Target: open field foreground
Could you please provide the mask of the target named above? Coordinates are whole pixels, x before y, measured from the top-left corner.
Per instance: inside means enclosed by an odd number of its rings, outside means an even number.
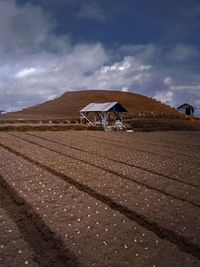
[[[200,132],[161,132],[145,133],[135,132],[131,133],[119,132],[83,131],[37,132],[10,132],[0,134],[0,266],[110,266],[119,267],[126,266],[143,267],[200,266]]]

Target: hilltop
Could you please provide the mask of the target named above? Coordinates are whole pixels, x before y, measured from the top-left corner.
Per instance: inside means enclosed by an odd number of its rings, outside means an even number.
[[[128,116],[132,116],[146,114],[154,114],[155,116],[182,117],[182,116],[169,106],[162,103],[151,98],[137,94],[128,92],[115,91],[107,90],[87,90],[85,91],[66,92],[61,96],[54,100],[47,101],[47,102],[24,109],[20,111],[7,114],[0,116],[0,119],[27,119],[34,120],[41,119],[46,120],[59,119],[63,119],[74,120],[79,119],[80,115],[80,110],[88,104],[92,102],[120,102],[128,111]]]
[[[80,110],[91,102],[119,102],[129,112],[124,114],[124,122],[128,127],[132,128],[136,131],[152,131],[175,130],[200,130],[200,121],[195,119],[192,117],[187,117],[177,112],[174,108],[146,96],[128,92],[105,90],[87,90],[85,91],[66,92],[61,96],[54,100],[51,100],[16,112],[0,115],[0,121],[1,125],[0,130],[14,130],[27,131],[35,129],[42,130],[62,130],[71,129],[71,126],[65,124],[79,122],[80,116]],[[40,123],[31,127],[30,123]],[[20,125],[15,125],[20,121]],[[46,124],[41,125],[41,121]],[[76,126],[80,131],[80,126]],[[25,123],[24,127],[21,123]],[[7,124],[12,123],[11,126]],[[62,122],[64,125],[60,126]],[[27,128],[27,123],[29,124]]]

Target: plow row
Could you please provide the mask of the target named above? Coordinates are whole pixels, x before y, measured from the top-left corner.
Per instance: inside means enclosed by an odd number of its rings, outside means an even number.
[[[171,158],[164,163],[160,162],[161,167],[157,170],[150,163],[154,161],[158,164],[158,158],[156,154],[151,157],[144,152],[139,168],[134,165],[138,155],[129,148],[123,147],[119,150],[104,142],[98,145],[98,149],[85,133],[81,133],[78,141],[74,132],[60,133],[35,133],[20,133],[0,134],[0,166],[1,184],[13,199],[16,206],[23,205],[23,214],[30,219],[34,226],[42,235],[45,239],[50,241],[54,244],[53,251],[59,253],[55,261],[65,262],[66,266],[173,266],[177,262],[183,266],[195,266],[200,260],[200,241],[199,237],[200,227],[200,201],[199,184],[196,171],[184,180],[175,166],[180,163],[179,158],[175,164]],[[184,173],[193,171],[196,163],[191,162],[185,165]],[[150,168],[141,167],[149,164]],[[173,168],[173,176],[170,172]],[[112,160],[111,153],[114,155]],[[166,164],[167,168],[162,167]]]

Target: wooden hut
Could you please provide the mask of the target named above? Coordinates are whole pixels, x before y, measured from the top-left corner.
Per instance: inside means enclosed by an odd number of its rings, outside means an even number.
[[[110,113],[114,114],[116,119],[122,123],[123,119],[123,115],[122,117],[123,112],[127,112],[127,111],[120,103],[116,102],[108,102],[106,103],[91,103],[89,104],[80,111],[81,115],[81,121],[85,119],[87,121],[91,124],[94,125],[100,124],[104,126],[105,128],[108,124],[108,121]],[[89,115],[92,113],[93,115],[93,120],[91,119],[89,119]]]
[[[193,106],[187,103],[184,103],[184,104],[178,107],[177,110],[177,111],[181,113],[189,116],[194,114],[194,110],[196,109],[198,109]]]

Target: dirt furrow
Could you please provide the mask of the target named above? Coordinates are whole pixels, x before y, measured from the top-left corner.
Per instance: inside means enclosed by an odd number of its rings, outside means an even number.
[[[111,141],[115,143],[119,143],[120,142],[124,145],[131,144],[131,142],[134,146],[138,141],[146,145],[158,146],[169,147],[174,146],[181,149],[187,148],[192,148],[192,151],[194,148],[198,149],[194,151],[197,151],[199,154],[200,144],[198,143],[199,139],[199,131],[194,132],[194,131],[190,132],[186,131],[187,132],[181,131],[182,132],[174,131],[167,132],[139,133],[135,132],[130,134],[131,133],[128,134],[124,132],[115,132],[115,137],[113,140],[113,132],[98,132],[94,133],[90,131],[85,131],[81,134],[96,139],[97,139],[97,137],[106,141]],[[73,131],[73,135],[77,135],[77,132]],[[124,143],[123,138],[126,137],[126,141]]]
[[[51,240],[52,236],[57,239],[57,243],[61,241],[59,249],[67,253],[69,248],[73,251],[78,258],[81,264],[85,266],[114,266],[118,267],[125,266],[173,266],[177,264],[183,266],[195,266],[200,262],[190,255],[180,251],[175,245],[159,238],[151,232],[138,225],[131,219],[127,219],[128,215],[124,216],[114,205],[104,198],[106,205],[102,202],[101,196],[98,201],[95,193],[94,197],[89,194],[88,189],[81,186],[77,190],[77,184],[66,182],[63,178],[59,179],[46,170],[26,160],[14,151],[10,152],[6,149],[0,149],[1,160],[0,164],[6,164],[9,175],[4,172],[3,177],[6,184],[12,188],[12,194],[30,207],[26,211],[27,215],[33,220],[41,230],[45,237]],[[178,241],[184,245],[181,245],[181,250],[186,250],[190,253],[197,254],[194,247],[187,247],[192,244],[184,244],[184,241]],[[49,228],[49,235],[45,233],[44,228]],[[66,262],[66,266],[73,266]],[[161,235],[169,235],[166,233],[161,233]]]
[[[1,228],[0,235],[0,266],[8,267],[9,266],[17,267],[22,266],[29,266],[33,267],[40,266],[59,266],[55,264],[57,264],[64,267],[65,265],[64,261],[58,255],[58,253],[53,242],[49,240],[45,240],[39,231],[33,223],[25,214],[26,209],[22,199],[13,194],[14,190],[7,186],[7,184],[4,179],[0,174],[0,224]]]
[[[158,217],[156,222],[155,217],[151,212],[151,218],[148,218],[140,213],[136,212],[137,209],[130,209],[119,202],[114,201],[112,197],[106,194],[104,187],[103,192],[105,192],[100,194],[101,190],[97,191],[92,188],[91,185],[84,184],[67,175],[60,171],[56,170],[55,165],[52,169],[52,163],[46,164],[42,163],[42,161],[34,160],[33,157],[26,156],[10,147],[2,145],[10,151],[16,154],[21,156],[35,164],[47,170],[58,177],[72,184],[80,190],[88,194],[104,203],[129,218],[151,231],[152,231],[159,236],[177,244],[181,249],[191,253],[197,257],[199,257],[199,245],[198,247],[199,240],[196,239],[195,234],[195,228],[188,230],[184,225],[184,231],[180,230],[180,226],[178,231],[174,231],[174,226],[177,227],[180,222],[180,220],[176,223],[169,224],[162,220],[165,219]],[[195,220],[198,220],[198,214],[197,209],[193,215],[197,216]],[[184,224],[187,223],[182,217],[178,219],[184,220]],[[184,212],[189,208],[185,207]],[[191,212],[190,217],[191,221],[192,214]],[[200,230],[196,229],[197,233]]]
[[[113,146],[119,147],[122,149],[126,148],[132,151],[136,151],[145,153],[149,153],[151,155],[157,155],[162,157],[171,159],[173,156],[183,156],[183,158],[179,157],[179,161],[183,161],[185,162],[186,160],[190,162],[191,161],[194,165],[194,161],[192,161],[191,158],[199,160],[199,154],[198,156],[194,155],[190,155],[182,153],[175,151],[174,147],[172,147],[172,145],[167,146],[142,142],[139,145],[137,140],[131,140],[131,142],[123,142],[122,139],[115,140],[111,139],[101,138],[106,142],[107,139],[107,144]],[[77,133],[70,131],[66,135],[71,135],[76,137],[76,138],[80,139],[84,137],[84,133]],[[158,146],[162,150],[156,151],[158,150],[152,151],[155,149],[152,149],[152,145],[154,146]],[[28,133],[27,131],[27,134],[35,136],[34,132]],[[39,136],[42,137],[44,136],[44,133],[39,133]],[[91,140],[84,140],[86,142],[91,144]],[[82,149],[75,146],[70,146],[78,149]],[[163,148],[170,148],[166,150],[163,150]],[[142,147],[140,146],[144,147],[144,149],[139,148],[137,147]],[[96,144],[97,139],[98,138],[94,139]],[[91,135],[89,133],[88,139]],[[92,137],[94,137],[93,134]]]
[[[137,133],[131,134],[129,134],[133,137],[131,138],[130,139],[126,133],[121,132],[117,133],[115,131],[115,134],[116,138],[112,138],[113,133],[106,132],[98,133],[94,135],[92,132],[82,132],[81,135],[84,136],[89,139],[93,138],[97,143],[97,141],[101,142],[101,139],[109,145],[124,148],[131,149],[137,151],[145,152],[154,155],[152,154],[163,156],[161,157],[166,157],[170,158],[177,155],[179,156],[183,156],[182,160],[189,160],[190,162],[191,157],[196,159],[199,160],[199,147],[198,142],[196,145],[190,144],[184,144],[183,146],[183,143],[178,146],[177,143],[173,143],[171,139],[169,142],[158,141],[154,143],[148,142],[144,139],[139,139]],[[69,134],[71,134],[75,136],[80,137],[79,133],[70,131]],[[124,143],[123,138],[126,134],[126,140]],[[141,146],[145,148],[141,150],[140,144]],[[192,153],[191,151],[191,147],[193,148]],[[145,132],[145,138],[146,136],[147,132],[146,134]],[[138,146],[138,142],[139,140],[139,144]]]
[[[143,170],[149,172],[153,174],[158,175],[171,180],[178,181],[176,182],[181,183],[184,185],[186,184],[194,187],[199,188],[199,186],[183,180],[175,178],[176,177],[171,177],[162,173],[157,172],[140,166],[120,160],[114,159],[108,156],[103,155],[97,152],[98,151],[94,152],[86,148],[85,149],[78,147],[74,145],[70,145],[69,143],[64,143],[64,140],[60,141],[57,141],[58,137],[57,139],[41,136],[40,134],[26,133],[26,135],[28,135],[42,139],[49,142],[70,148],[76,150],[80,151],[87,154],[91,154],[97,157],[105,159],[121,164],[129,166]],[[10,134],[16,137],[18,137],[18,135],[14,134]]]
[[[43,145],[37,139],[31,140],[21,135],[11,134],[14,137],[20,138],[22,140],[27,141],[33,144],[59,154],[79,161],[107,172],[124,179],[145,187],[149,189],[154,190],[160,193],[173,198],[179,200],[183,201],[200,208],[200,192],[198,191],[199,187],[189,183],[177,181],[177,180],[170,177],[164,176],[159,174],[152,171],[147,170],[144,168],[138,168],[141,170],[157,176],[159,176],[170,179],[170,180],[178,182],[176,186],[178,190],[177,190],[176,194],[170,192],[170,190],[167,190],[167,185],[169,183],[164,181],[159,178],[159,183],[156,184],[157,187],[151,185],[152,181],[150,176],[150,184],[146,177],[145,180],[141,179],[135,179],[135,173],[134,169],[129,167],[136,167],[131,164],[122,163],[122,162],[114,160],[106,158],[107,159],[105,162],[105,157],[101,157],[103,161],[95,154],[95,159],[89,155],[89,159],[87,153],[80,151],[85,153],[79,157],[76,152],[74,155],[73,151],[66,150],[62,150],[62,148],[53,146],[53,148],[49,147],[47,143]],[[116,164],[117,161],[117,165],[115,165],[114,171],[112,166],[113,160]],[[30,134],[34,137],[39,138],[39,136]],[[52,143],[61,145],[57,141]],[[184,191],[181,190],[183,186],[186,187]],[[50,141],[45,138],[40,138],[46,141]],[[127,174],[127,165],[128,165],[129,169]],[[146,173],[142,173],[143,176],[146,176]],[[156,179],[154,175],[154,184]],[[166,186],[164,190],[163,185]]]
[[[193,159],[190,163],[186,160],[180,161],[178,157],[173,158],[171,157],[167,159],[164,157],[156,155],[157,156],[150,155],[140,152],[136,153],[128,148],[128,150],[122,147],[120,148],[114,148],[106,143],[97,144],[93,139],[92,141],[86,138],[83,138],[82,133],[77,138],[73,138],[71,134],[67,133],[58,133],[56,136],[56,140],[60,140],[58,141],[71,146],[91,152],[95,153],[98,156],[114,160],[117,162],[122,162],[125,164],[149,171],[153,172],[156,174],[164,176],[178,181],[187,183],[193,185],[200,186],[198,172],[200,172],[200,165],[196,159]],[[39,136],[44,137],[48,137],[53,138],[54,134],[50,133],[42,134],[44,133],[38,133]],[[111,152],[115,150],[115,153]]]

